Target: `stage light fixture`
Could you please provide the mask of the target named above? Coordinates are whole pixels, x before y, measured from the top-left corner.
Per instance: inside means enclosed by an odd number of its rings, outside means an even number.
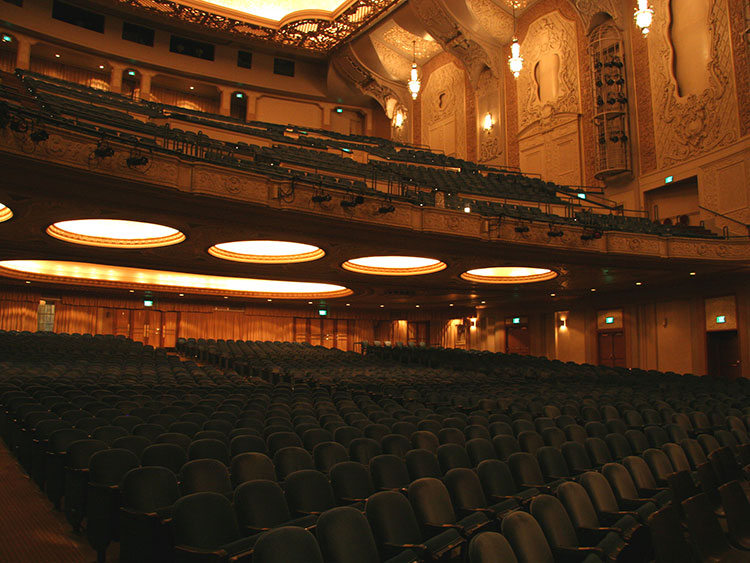
[[[520,233],[524,233],[529,232],[530,228],[526,225],[521,225],[523,226],[518,226],[514,228],[515,232]]]
[[[354,197],[350,200],[342,200],[340,204],[344,209],[350,209],[355,207],[364,203],[364,197],[360,195]]]
[[[331,201],[332,197],[330,194],[317,194],[313,196],[312,196],[311,200],[315,203],[321,203]]]
[[[378,211],[379,214],[385,214],[392,213],[395,211],[395,207],[391,204],[387,205],[384,205],[379,208]]]

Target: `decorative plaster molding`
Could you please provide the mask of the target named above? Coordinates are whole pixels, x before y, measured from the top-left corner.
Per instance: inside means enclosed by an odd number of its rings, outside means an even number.
[[[627,18],[623,18],[621,12],[621,6],[614,0],[574,0],[574,5],[581,15],[586,29],[591,31],[592,25],[592,20],[594,16],[600,13],[604,13],[609,14],[617,27],[623,29],[623,21],[629,22]]]
[[[652,104],[654,115],[657,163],[659,168],[664,168],[706,153],[734,142],[739,138],[739,129],[737,101],[732,73],[733,64],[728,12],[726,0],[710,0],[708,30],[710,34],[709,87],[699,95],[680,96],[672,69],[674,56],[673,47],[669,40],[670,12],[668,0],[655,0],[656,13],[649,39],[649,58],[651,75]]]
[[[546,14],[533,22],[530,26],[521,47],[526,67],[517,80],[519,123],[519,130],[523,130],[532,123],[547,118],[556,113],[580,113],[577,41],[575,22],[564,19],[558,10]],[[539,87],[535,77],[535,66],[543,55],[556,54],[559,58],[559,70],[557,76],[557,98],[544,103],[539,99],[538,91]]]

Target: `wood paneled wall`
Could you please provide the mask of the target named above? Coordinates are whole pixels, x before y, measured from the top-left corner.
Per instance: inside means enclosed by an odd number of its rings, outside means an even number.
[[[142,337],[144,330],[139,324],[148,323],[151,327],[144,332],[153,335],[157,324],[164,337],[163,344],[169,346],[177,337],[245,340],[310,341],[314,344],[323,343],[321,337],[323,330],[317,308],[245,307],[225,307],[203,303],[157,300],[153,309],[144,307],[141,300],[103,296],[87,296],[76,294],[66,294],[49,297],[34,291],[10,290],[0,292],[0,330],[36,330],[38,305],[42,298],[55,303],[54,332],[65,333],[117,334],[138,338]],[[411,322],[429,322],[430,345],[452,345],[455,330],[451,330],[451,321],[437,313],[404,314],[407,320],[392,320],[388,313],[348,309],[330,309],[326,320],[347,321],[328,324],[336,327],[336,341],[339,348],[345,342],[349,350],[359,350],[358,342],[380,340],[406,343],[406,331],[394,330],[394,326]],[[306,334],[300,333],[299,327],[304,324],[315,328]],[[144,321],[144,311],[153,313]],[[159,340],[148,342],[159,346]]]

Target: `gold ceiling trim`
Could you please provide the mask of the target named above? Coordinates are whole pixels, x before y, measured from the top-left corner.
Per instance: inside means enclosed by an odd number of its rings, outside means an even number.
[[[4,204],[0,204],[0,222],[3,222],[8,220],[12,218],[13,214],[11,210],[6,206]]]
[[[127,239],[123,238],[114,238],[89,235],[68,231],[61,228],[55,224],[51,224],[46,230],[47,234],[53,237],[66,242],[77,244],[109,248],[134,249],[155,248],[173,245],[180,243],[186,240],[186,236],[180,230],[170,235],[160,237]]]
[[[315,16],[308,16],[311,11],[303,11],[288,15],[279,22],[231,11],[234,15],[227,15],[230,11],[219,6],[208,10],[169,0],[117,0],[121,3],[140,11],[145,10],[169,19],[210,29],[219,32],[224,32],[242,36],[247,39],[254,39],[326,54],[401,0],[354,0],[349,6],[322,18],[318,9]],[[302,19],[289,20],[298,17]]]
[[[467,281],[490,284],[516,284],[533,283],[547,281],[556,278],[559,274],[555,270],[539,269],[541,273],[535,273],[527,275],[482,275],[473,272],[487,270],[491,270],[494,268],[487,268],[478,270],[470,270],[461,274],[460,277]]]
[[[351,261],[346,261],[341,264],[341,268],[357,273],[371,275],[398,276],[409,276],[422,275],[434,273],[441,271],[447,268],[447,264],[441,261],[437,260],[435,262],[427,265],[416,267],[397,267],[371,266],[354,263]]]
[[[273,255],[247,254],[225,250],[216,246],[213,246],[208,249],[208,253],[215,257],[226,260],[249,263],[264,264],[276,264],[299,263],[317,260],[325,256],[325,251],[320,248],[305,253],[281,255]]]
[[[349,296],[354,293],[351,289],[333,284],[310,282],[298,282],[228,277],[105,265],[101,264],[42,260],[8,260],[0,262],[0,276],[36,282],[128,290],[136,287],[140,290],[253,298],[294,299],[330,299]],[[300,290],[305,286],[310,286],[311,291],[280,291],[232,289],[248,282],[260,282],[260,285],[269,284],[279,286],[298,286]]]

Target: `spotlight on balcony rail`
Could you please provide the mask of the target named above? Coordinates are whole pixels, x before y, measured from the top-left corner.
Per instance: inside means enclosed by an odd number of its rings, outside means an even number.
[[[524,233],[529,232],[530,228],[526,225],[522,225],[520,226],[516,226],[514,230],[518,233]]]
[[[100,141],[97,146],[93,151],[93,155],[98,158],[108,158],[114,156],[114,149],[110,146],[104,141]]]
[[[554,227],[550,227],[550,229],[547,234],[548,234],[548,236],[552,238],[557,237],[562,237],[564,234],[562,230],[553,228]]]
[[[136,167],[143,166],[147,165],[149,161],[148,157],[142,155],[138,156],[134,155],[127,158],[126,161],[128,167]]]
[[[49,137],[48,132],[44,129],[36,129],[30,133],[29,138],[35,143],[46,141]]]
[[[353,208],[364,203],[364,196],[356,196],[349,200],[342,200],[340,204],[343,208]]]
[[[395,211],[395,207],[391,204],[387,205],[384,205],[379,208],[378,211],[379,214],[385,214],[392,213]]]
[[[322,194],[317,194],[311,197],[312,202],[317,203],[321,203],[331,201],[332,197],[330,194],[326,194],[320,193]]]

